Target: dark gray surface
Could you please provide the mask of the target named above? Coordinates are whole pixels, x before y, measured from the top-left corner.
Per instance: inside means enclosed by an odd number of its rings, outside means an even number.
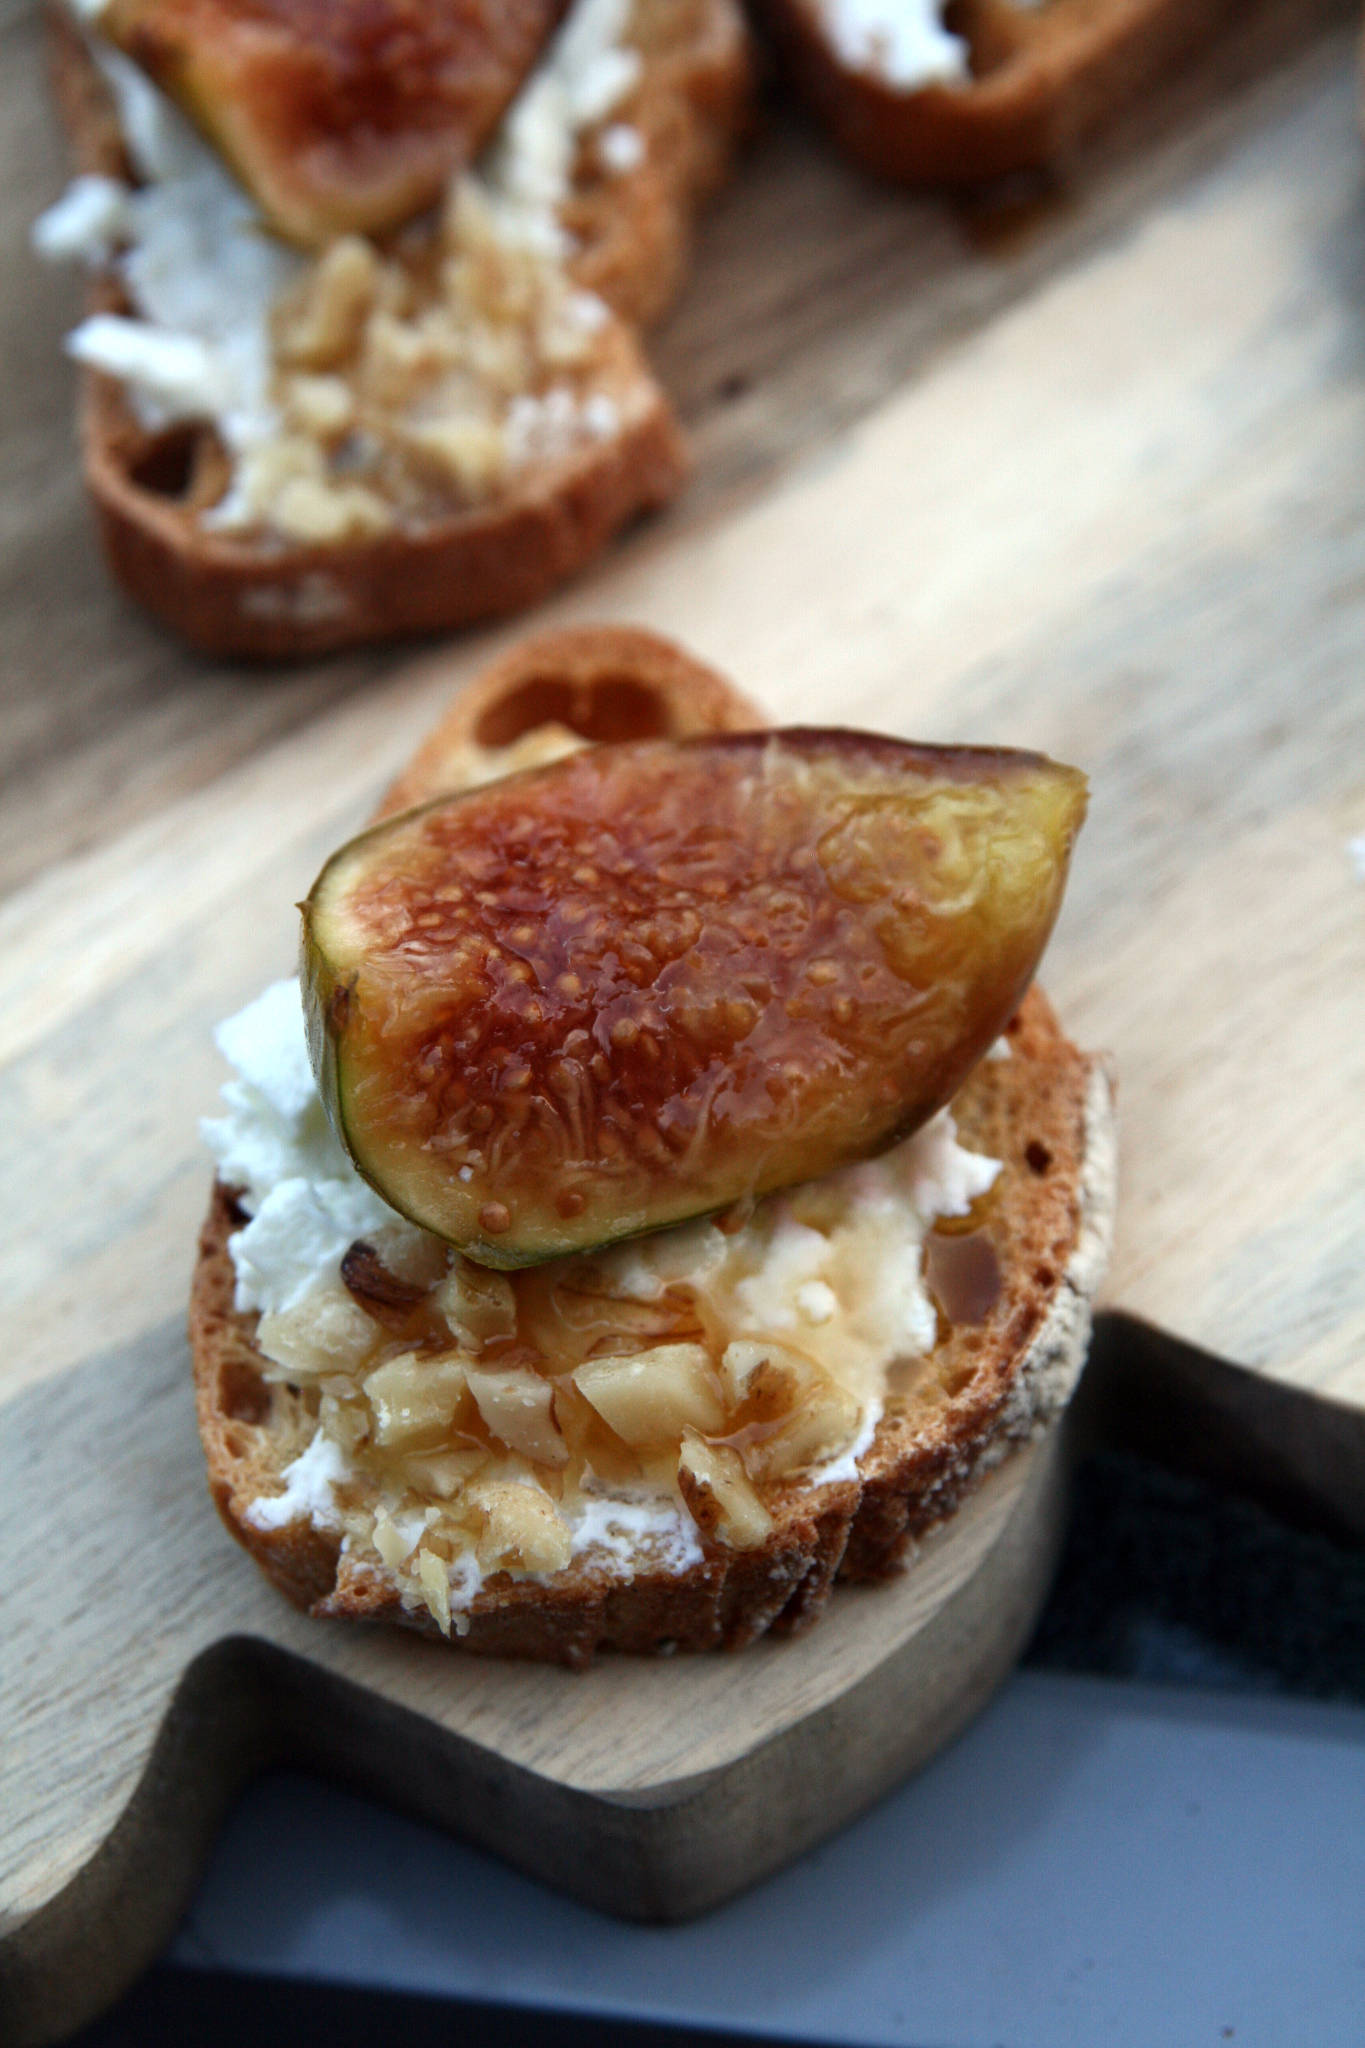
[[[285,1776],[258,1785],[235,1815],[170,1960],[778,2034],[787,2038],[957,2048],[1052,2048],[1068,2042],[1111,2048],[1189,2048],[1231,2040],[1245,2048],[1358,2048],[1365,2037],[1365,1710],[1289,1699],[1176,1690],[1030,1670],[1017,1676],[965,1738],[870,1815],[777,1879],[692,1927],[655,1930],[613,1923],[543,1891],[477,1853],[333,1790]]]

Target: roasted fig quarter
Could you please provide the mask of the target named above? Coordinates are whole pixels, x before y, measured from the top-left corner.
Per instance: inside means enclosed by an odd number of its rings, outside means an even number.
[[[521,1267],[729,1207],[884,1149],[946,1104],[1016,1009],[1059,910],[1071,846],[1085,814],[1086,784],[1080,772],[1027,752],[919,746],[850,731],[795,729],[603,746],[399,815],[358,837],[328,861],[303,908],[304,985],[313,1062],[332,1122],[359,1171],[394,1208],[489,1266]]]
[[[495,127],[565,9],[565,0],[107,0],[99,12],[99,32],[141,66],[222,153],[278,232],[303,244],[320,244],[347,230],[371,233],[390,228],[438,200],[449,174],[471,160]]]

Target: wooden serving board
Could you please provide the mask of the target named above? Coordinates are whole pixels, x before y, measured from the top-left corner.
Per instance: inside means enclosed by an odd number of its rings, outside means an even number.
[[[1040,207],[969,213],[871,190],[777,122],[703,238],[694,287],[658,345],[699,449],[696,487],[536,620],[632,619],[677,636],[785,719],[862,723],[910,735],[1039,745],[1088,769],[1094,799],[1045,980],[1077,1039],[1112,1051],[1121,1077],[1124,1199],[1094,1382],[1116,1428],[1270,1488],[1358,1537],[1365,1533],[1365,856],[1365,522],[1365,192],[1349,9],[1286,0],[1249,8],[1239,32]],[[0,2025],[7,2040],[48,2040],[121,1988],[165,1939],[234,1788],[271,1756],[307,1759],[448,1823],[605,1908],[667,1918],[699,1910],[816,1840],[950,1735],[1010,1663],[1042,1597],[1063,1512],[1063,1444],[1048,1441],[1002,1469],[891,1589],[840,1595],[812,1635],[731,1658],[604,1662],[587,1675],[467,1662],[426,1644],[311,1625],[275,1599],[218,1525],[204,1494],[189,1399],[182,1310],[208,1170],[194,1133],[221,1080],[210,1026],[292,962],[294,901],[456,688],[516,631],[268,676],[193,661],[120,605],[96,564],[69,451],[70,384],[56,346],[76,295],[26,259],[24,224],[61,182],[39,95],[36,17],[26,5],[0,12],[0,77],[36,81],[2,102],[0,549],[5,796],[0,818],[1,1515],[4,1529],[0,1681]]]

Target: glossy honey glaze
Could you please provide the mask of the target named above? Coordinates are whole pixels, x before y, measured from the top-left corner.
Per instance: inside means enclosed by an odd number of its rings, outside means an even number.
[[[324,873],[306,909],[316,1002],[336,1047],[338,1127],[362,1170],[405,1213],[481,1256],[490,1248],[513,1263],[607,1240],[825,1173],[903,1136],[947,1101],[1019,1001],[1054,918],[1084,799],[1081,777],[1032,755],[917,747],[850,734],[801,732],[601,748],[394,820],[342,852]]]
[[[292,238],[317,245],[347,228],[370,232],[397,224],[436,199],[449,172],[472,160],[533,65],[564,9],[564,0],[502,0],[493,8],[468,0],[301,0],[106,0],[97,31],[135,60],[223,151],[276,226]]]

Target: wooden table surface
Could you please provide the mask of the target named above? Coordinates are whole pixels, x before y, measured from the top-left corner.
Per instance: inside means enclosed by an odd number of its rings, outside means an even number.
[[[1093,804],[1044,979],[1077,1039],[1112,1051],[1121,1077],[1124,1195],[1106,1303],[1121,1317],[1325,1403],[1315,1459],[1351,1437],[1333,1481],[1339,1502],[1365,1495],[1365,854],[1365,155],[1356,126],[1355,9],[1321,0],[1262,0],[1230,38],[1046,196],[959,207],[877,191],[830,161],[800,127],[775,116],[705,228],[691,289],[657,340],[656,358],[694,436],[697,478],[675,508],[639,529],[535,621],[634,620],[678,637],[784,719],[858,722],[920,737],[1035,744],[1087,768]],[[130,1400],[180,1453],[184,1299],[208,1171],[194,1132],[221,1079],[210,1026],[292,963],[294,902],[458,684],[519,628],[270,673],[192,659],[121,602],[97,561],[72,452],[72,378],[58,351],[80,289],[27,257],[26,222],[62,185],[61,154],[41,95],[37,15],[25,4],[0,9],[0,621],[0,1153],[1,1445],[40,1441],[45,1386],[55,1415],[118,1402],[117,1441],[180,1516],[181,1485],[136,1446]],[[40,1550],[51,1596],[24,1565],[30,1625],[73,1599],[59,1502],[45,1497]],[[32,1906],[80,1865],[74,1835],[24,1894]],[[213,1571],[247,1571],[216,1530]]]
[[[1236,1362],[1365,1402],[1365,1259],[1361,1259],[1365,892],[1349,842],[1365,829],[1362,176],[1351,43],[1341,7],[1277,0],[1041,207],[988,214],[877,191],[831,163],[799,129],[770,125],[707,227],[693,284],[657,349],[695,438],[697,479],[676,508],[639,531],[536,619],[633,618],[681,637],[782,717],[852,720],[928,736],[1039,744],[1088,768],[1095,796],[1046,979],[1079,1038],[1114,1050],[1123,1080],[1126,1191],[1111,1301]],[[96,554],[71,453],[72,377],[58,350],[79,286],[27,257],[25,223],[61,186],[61,157],[40,90],[37,20],[27,5],[0,16],[4,413],[1,447],[0,1084],[6,1104],[0,1292],[10,1305],[5,1384],[41,1378],[179,1315],[204,1169],[193,1131],[219,1080],[208,1024],[292,958],[290,905],[459,681],[518,628],[271,673],[190,658],[109,589]]]

